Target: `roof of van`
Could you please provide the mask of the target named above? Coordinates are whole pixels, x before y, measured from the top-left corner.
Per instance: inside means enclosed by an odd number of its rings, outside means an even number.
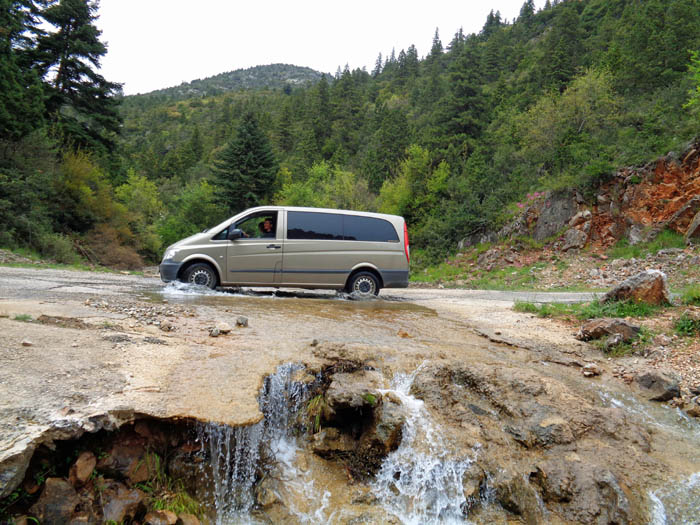
[[[282,210],[307,212],[330,213],[336,213],[352,215],[358,215],[381,218],[388,219],[399,219],[404,220],[403,217],[396,215],[354,210],[349,210],[325,208],[306,207],[288,206],[260,206],[248,209],[243,211],[248,212],[270,210]]]

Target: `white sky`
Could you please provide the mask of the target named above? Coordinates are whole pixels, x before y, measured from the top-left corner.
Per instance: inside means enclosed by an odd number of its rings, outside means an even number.
[[[332,73],[347,63],[351,69],[365,66],[371,72],[379,52],[386,57],[394,47],[397,53],[414,43],[421,58],[429,51],[435,29],[439,28],[442,43],[446,46],[459,28],[463,27],[465,34],[480,31],[490,10],[500,10],[503,20],[516,18],[525,0],[494,0],[490,2],[469,0],[400,0],[361,0],[339,2],[332,0],[198,0],[101,0],[97,25],[103,32],[101,39],[108,44],[108,54],[102,58],[101,74],[108,80],[123,83],[125,94],[143,93],[232,70],[274,63],[287,63]],[[535,1],[539,9],[545,2]]]

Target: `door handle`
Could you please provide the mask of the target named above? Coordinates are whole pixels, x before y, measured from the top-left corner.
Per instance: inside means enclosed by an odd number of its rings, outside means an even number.
[[[271,249],[281,249],[281,245],[271,244],[270,244],[266,246],[266,248]]]

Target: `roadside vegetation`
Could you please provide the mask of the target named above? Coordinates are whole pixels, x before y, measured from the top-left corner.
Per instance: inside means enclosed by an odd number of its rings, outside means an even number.
[[[700,97],[700,0],[652,0],[644,2],[596,0],[548,2],[539,10],[527,0],[514,20],[504,20],[498,12],[490,12],[478,34],[463,34],[458,25],[435,32],[430,49],[407,48],[378,56],[373,70],[341,68],[332,76],[308,75],[308,84],[279,83],[291,66],[271,65],[238,74],[228,90],[217,79],[193,82],[193,90],[173,89],[123,98],[118,85],[100,76],[95,66],[107,52],[96,23],[96,4],[85,0],[50,3],[28,0],[12,3],[0,15],[5,37],[0,46],[3,97],[0,101],[0,248],[28,248],[57,263],[99,265],[128,270],[157,261],[168,243],[205,228],[248,206],[275,203],[374,210],[405,215],[417,257],[414,273],[422,279],[460,280],[453,270],[438,265],[455,254],[458,241],[473,232],[497,229],[542,191],[576,187],[592,203],[596,187],[619,167],[640,164],[681,148],[696,136]],[[476,277],[479,286],[527,287],[537,281],[532,263]],[[240,80],[254,75],[259,81],[241,87]],[[245,165],[241,158],[257,159]]]

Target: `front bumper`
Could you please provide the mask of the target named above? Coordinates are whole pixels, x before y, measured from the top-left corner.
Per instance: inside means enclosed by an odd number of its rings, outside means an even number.
[[[171,260],[165,260],[159,265],[159,269],[161,280],[165,282],[169,282],[177,280],[179,271],[183,263],[175,262]]]

